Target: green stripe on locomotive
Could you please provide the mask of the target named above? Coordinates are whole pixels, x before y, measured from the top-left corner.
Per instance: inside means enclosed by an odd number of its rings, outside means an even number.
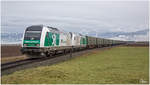
[[[45,39],[44,46],[59,46],[59,42],[60,34],[49,32],[47,32]]]
[[[87,40],[85,36],[85,38],[83,37],[81,37],[80,44],[81,45],[86,45],[87,44]]]
[[[40,40],[24,40],[23,42],[24,46],[26,43],[26,46],[37,46],[37,44],[40,44]]]

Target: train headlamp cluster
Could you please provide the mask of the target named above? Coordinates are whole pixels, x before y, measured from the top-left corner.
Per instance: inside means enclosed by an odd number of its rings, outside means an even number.
[[[40,44],[33,44],[36,46],[40,46]],[[28,46],[28,44],[24,44],[23,46]]]
[[[36,46],[40,46],[40,44],[36,44]]]
[[[27,46],[27,44],[24,44],[24,46]]]

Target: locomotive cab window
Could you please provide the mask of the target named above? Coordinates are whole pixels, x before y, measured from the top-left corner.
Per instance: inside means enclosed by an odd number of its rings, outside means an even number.
[[[49,37],[48,32],[46,34],[47,37]]]
[[[24,39],[27,40],[40,40],[41,34],[41,32],[28,31],[26,31],[25,34]]]
[[[44,27],[40,26],[31,26],[27,28],[25,32],[24,39],[27,40],[40,40],[41,36],[42,28]]]
[[[63,39],[61,39],[61,42],[63,42]]]

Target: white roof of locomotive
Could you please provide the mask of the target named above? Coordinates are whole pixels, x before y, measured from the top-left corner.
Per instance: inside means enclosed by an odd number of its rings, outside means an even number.
[[[67,34],[71,33],[77,36],[86,36],[81,34],[80,33],[72,32],[67,32],[63,30],[60,30],[57,28],[46,26],[48,29],[50,31],[58,33],[62,33]]]

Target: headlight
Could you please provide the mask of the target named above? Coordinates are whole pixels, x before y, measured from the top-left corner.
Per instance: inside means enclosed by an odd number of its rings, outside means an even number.
[[[24,46],[27,46],[27,44],[24,44]]]
[[[35,45],[38,46],[40,46],[40,44]]]

